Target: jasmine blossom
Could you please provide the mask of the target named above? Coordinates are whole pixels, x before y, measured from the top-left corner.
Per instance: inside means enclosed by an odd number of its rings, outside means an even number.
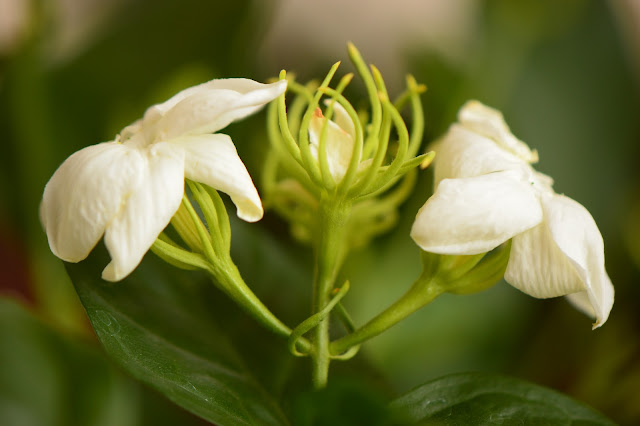
[[[605,270],[603,240],[594,219],[581,204],[552,190],[553,179],[534,170],[531,164],[538,161],[538,155],[511,133],[500,112],[485,106],[476,101],[469,101],[459,112],[459,122],[452,125],[438,146],[435,164],[435,192],[418,213],[411,232],[412,239],[425,251],[442,254],[471,255],[489,251],[512,238],[511,252],[504,279],[515,287],[534,297],[543,298],[566,296],[579,309],[596,319],[594,328],[601,326],[607,319],[614,300],[613,286]]]
[[[127,127],[112,141],[87,147],[71,155],[56,171],[46,186],[40,208],[40,215],[53,254],[66,261],[75,262],[83,260],[103,236],[112,260],[103,271],[103,279],[111,281],[121,280],[135,269],[163,229],[167,226],[183,199],[185,178],[202,183],[229,194],[237,209],[238,217],[250,222],[259,220],[263,214],[262,204],[256,189],[229,136],[216,133],[232,122],[252,114],[285,91],[286,81],[264,84],[246,79],[218,79],[183,90],[165,102],[150,107],[141,119]]]

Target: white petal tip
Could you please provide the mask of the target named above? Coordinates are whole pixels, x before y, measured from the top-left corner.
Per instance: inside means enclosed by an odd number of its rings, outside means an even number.
[[[237,216],[241,219],[247,222],[252,223],[261,220],[264,214],[264,211],[261,206],[259,208],[252,205],[250,209],[238,207],[237,210]]]
[[[539,162],[539,155],[537,149],[533,149],[531,152],[530,156],[527,158],[528,162],[534,164]]]
[[[604,318],[596,318],[596,320],[592,325],[592,330],[599,328],[607,322],[608,318],[608,312]]]
[[[113,261],[106,266],[101,275],[103,280],[111,282],[117,282],[122,280],[128,276],[131,272],[126,273],[122,273],[115,265]]]
[[[61,260],[68,263],[77,263],[85,259],[89,254],[83,256],[73,255],[66,254],[64,251],[58,249],[57,245],[54,243],[56,242],[49,238],[49,246],[52,253]]]

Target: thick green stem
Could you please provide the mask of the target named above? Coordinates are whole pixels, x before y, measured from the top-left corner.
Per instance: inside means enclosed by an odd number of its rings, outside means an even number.
[[[434,279],[426,282],[421,278],[398,300],[388,308],[359,329],[331,343],[330,350],[330,355],[338,355],[343,353],[352,347],[370,339],[381,333],[432,301],[438,296],[444,292],[444,288],[438,285]]]
[[[330,300],[331,292],[335,285],[335,280],[344,255],[343,236],[344,226],[349,211],[348,207],[331,199],[323,199],[321,203],[319,220],[318,239],[316,249],[316,268],[314,282],[314,294],[312,309],[314,314],[324,309]],[[329,315],[314,329],[312,336],[313,349],[312,354],[312,379],[314,387],[318,389],[325,387],[327,382],[330,359],[329,344]]]

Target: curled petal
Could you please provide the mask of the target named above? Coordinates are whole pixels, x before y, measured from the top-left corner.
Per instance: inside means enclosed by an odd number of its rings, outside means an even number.
[[[436,150],[434,187],[436,187],[442,179],[453,178],[464,178],[477,176],[494,172],[510,170],[527,170],[531,168],[519,158],[498,146],[495,142],[488,138],[472,131],[459,124],[453,124],[445,136],[438,143]]]
[[[605,269],[604,260],[604,246],[601,234],[594,220],[588,211],[579,203],[563,195],[549,194],[542,202],[546,218],[554,240],[558,246],[574,265],[583,280],[584,285],[583,289],[590,304],[595,319],[594,328],[601,326],[607,319],[614,302],[614,292],[613,287]],[[575,304],[580,307],[580,295],[572,298]]]
[[[58,169],[46,185],[40,209],[41,220],[47,234],[51,250],[58,257],[69,262],[77,262],[85,258],[101,238],[106,228],[116,215],[132,190],[138,188],[143,178],[141,170],[145,160],[139,151],[115,142],[108,142],[84,148],[70,156]]]
[[[530,149],[527,144],[521,141],[514,136],[507,125],[501,112],[492,108],[486,106],[477,101],[472,100],[467,102],[460,110],[458,116],[458,120],[463,126],[472,131],[491,139],[502,148],[510,152],[524,161],[528,163],[536,163],[538,159],[537,151]]]
[[[609,301],[608,304],[603,304],[600,308],[601,312],[599,313],[594,310],[594,304],[592,300],[594,296],[588,291],[584,291],[567,295],[566,297],[571,304],[577,309],[589,316],[596,319],[596,321],[593,325],[593,329],[600,327],[608,318],[609,313],[612,308],[614,297],[614,286],[606,273],[598,278],[602,281],[596,286],[602,289],[601,299],[604,300]]]
[[[511,255],[505,275],[506,281],[528,294],[541,298],[568,295],[569,299],[577,308],[596,319],[594,327],[598,327],[605,322],[613,305],[614,293],[613,287],[604,267],[604,249],[601,235],[592,217],[584,207],[568,197],[551,193],[542,194],[542,203],[545,219],[541,225],[513,239]]]
[[[354,140],[352,136],[345,130],[332,120],[328,120],[328,124],[325,147],[327,155],[329,170],[334,180],[339,181],[344,177],[349,166],[353,152]],[[317,158],[323,124],[327,121],[318,108],[316,113],[312,118],[309,125],[309,137],[313,152]]]
[[[187,90],[185,94],[178,94],[176,99],[172,98],[164,104],[153,107],[145,115],[145,121],[155,122],[155,140],[164,140],[187,135],[213,133],[225,127],[232,122],[243,118],[256,112],[269,102],[281,95],[286,89],[287,82],[283,80],[270,84],[263,84],[247,79],[220,79]],[[155,121],[156,114],[163,116]]]
[[[237,215],[242,219],[249,222],[259,221],[263,215],[263,209],[259,195],[245,166],[239,157],[230,137],[223,134],[188,136],[175,140],[173,144],[185,150],[185,177],[192,180],[206,184],[229,195],[237,208]]]
[[[487,252],[516,235],[537,225],[542,219],[542,210],[539,202],[529,184],[522,180],[522,175],[514,171],[505,171],[471,178],[453,179],[446,179],[441,182],[434,194],[419,211],[412,228],[411,235],[415,242],[425,251],[443,254],[454,254],[469,255]]]
[[[105,243],[112,260],[103,271],[102,278],[109,281],[118,281],[130,274],[138,265],[157,237],[168,224],[180,205],[184,191],[184,152],[167,143],[160,143],[150,146],[146,152],[145,161],[140,168],[142,178],[140,183],[123,202],[121,209],[108,226],[105,235]]]

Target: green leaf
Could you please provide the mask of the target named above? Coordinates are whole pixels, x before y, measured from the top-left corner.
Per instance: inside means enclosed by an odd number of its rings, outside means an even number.
[[[109,283],[100,279],[101,270],[108,262],[106,251],[102,248],[95,250],[87,260],[77,264],[68,264],[67,269],[99,339],[110,356],[135,377],[151,386],[179,405],[209,421],[222,425],[280,425],[288,423],[278,405],[252,376],[227,338],[218,328],[207,302],[214,295],[223,296],[210,290],[213,285],[200,274],[177,271],[149,254],[134,273],[119,283]]]
[[[465,373],[451,375],[436,379],[420,386],[392,402],[391,406],[407,424],[435,425],[474,424],[526,425],[573,425],[577,426],[614,425],[614,423],[584,404],[556,391],[518,379],[497,375],[478,373]]]

